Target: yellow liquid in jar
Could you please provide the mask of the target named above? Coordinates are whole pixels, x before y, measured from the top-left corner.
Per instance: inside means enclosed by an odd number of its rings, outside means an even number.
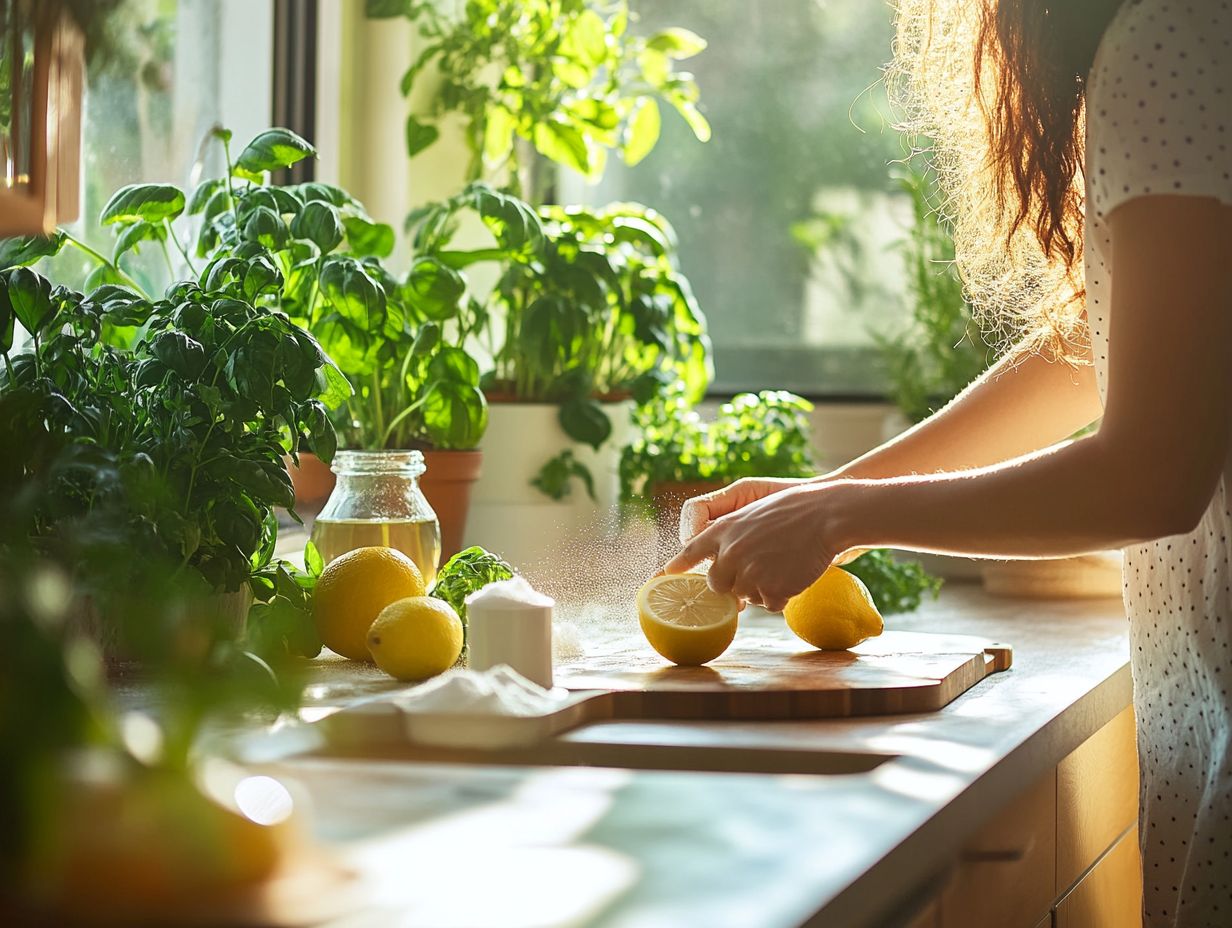
[[[410,557],[419,568],[428,587],[434,582],[439,565],[441,550],[439,526],[435,520],[422,521],[400,520],[327,520],[317,519],[312,530],[311,538],[326,564],[343,554],[360,547],[379,546],[394,548]]]

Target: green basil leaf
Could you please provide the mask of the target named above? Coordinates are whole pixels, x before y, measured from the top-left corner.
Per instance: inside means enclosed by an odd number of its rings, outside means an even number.
[[[477,447],[487,426],[488,414],[486,399],[478,387],[447,381],[438,381],[429,387],[423,397],[422,415],[425,428],[429,439],[435,447],[443,449],[472,449]]]
[[[226,191],[226,183],[221,179],[214,178],[205,181],[198,185],[188,203],[187,208],[188,215],[198,215],[203,213],[209,203],[218,193]]]
[[[292,131],[281,128],[274,128],[261,133],[245,148],[235,162],[235,173],[249,179],[259,179],[263,173],[287,168],[308,157],[315,157],[316,151],[307,141]]]
[[[205,350],[201,344],[186,334],[176,331],[165,331],[156,336],[148,347],[151,354],[181,378],[187,381],[195,380],[204,370],[206,362]]]
[[[0,354],[8,355],[14,342],[16,317],[11,302],[8,297],[8,283],[6,278],[0,276]]]
[[[585,138],[575,127],[557,118],[553,118],[535,125],[533,137],[534,145],[538,152],[552,161],[570,168],[583,175],[589,177],[591,173],[591,159]]]
[[[432,257],[422,257],[413,262],[403,289],[413,309],[429,320],[444,321],[456,317],[460,303],[466,292],[466,281],[461,274]]]
[[[344,319],[358,327],[363,333],[374,335],[382,330],[385,320],[386,296],[383,290],[372,278],[362,264],[350,257],[331,257],[325,263],[320,273],[319,282],[322,294],[327,301]]]
[[[245,241],[257,243],[271,250],[280,249],[286,244],[290,236],[290,232],[281,216],[269,207],[261,206],[253,210],[244,225],[243,234]]]
[[[47,279],[26,267],[17,267],[4,272],[0,276],[6,285],[0,292],[0,300],[5,306],[9,314],[16,318],[28,333],[37,336],[55,315],[51,284]]]
[[[569,437],[597,449],[612,434],[612,423],[608,416],[596,401],[588,397],[575,397],[562,404],[558,416],[561,427]]]
[[[296,238],[309,240],[316,244],[322,254],[327,254],[334,250],[342,241],[345,233],[337,208],[328,202],[312,201],[305,205],[291,223],[291,232]]]
[[[451,346],[446,346],[439,349],[428,364],[428,374],[430,378],[478,387],[480,378],[479,365],[465,349]]]
[[[113,262],[118,263],[120,258],[130,250],[139,250],[139,245],[146,241],[166,241],[166,227],[161,224],[152,224],[144,220],[139,220],[133,223],[124,226],[118,238],[113,254]]]
[[[0,271],[15,267],[31,265],[46,257],[53,257],[60,253],[67,240],[64,233],[58,231],[49,236],[19,237],[0,240]]]
[[[392,253],[395,245],[395,234],[392,227],[385,224],[372,222],[365,218],[356,216],[348,216],[343,220],[350,249],[358,257],[369,257],[386,258]]]
[[[104,208],[100,220],[102,225],[135,223],[142,220],[154,224],[177,218],[185,210],[185,195],[178,187],[161,184],[136,184],[123,187],[114,194]]]

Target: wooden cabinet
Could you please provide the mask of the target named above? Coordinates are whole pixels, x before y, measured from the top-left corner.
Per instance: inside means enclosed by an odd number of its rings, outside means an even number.
[[[1011,803],[968,842],[936,904],[939,911],[927,910],[910,928],[1130,928],[1140,921],[1141,877],[1136,831],[1138,773],[1133,709],[1126,709]]]
[[[1079,880],[1077,884],[1055,907],[1056,928],[1126,928],[1140,923],[1142,907],[1141,867],[1137,831],[1134,827]]]
[[[1088,868],[1136,822],[1138,809],[1138,776],[1135,725],[1132,709],[1126,709],[1060,763],[1057,768],[1057,860],[1056,893],[1058,897],[1069,891]]]
[[[944,926],[1000,926],[1004,928],[1035,928],[1041,916],[1047,914],[1055,897],[1054,887],[1056,850],[1056,777],[1051,771],[987,825],[967,846],[940,901]]]

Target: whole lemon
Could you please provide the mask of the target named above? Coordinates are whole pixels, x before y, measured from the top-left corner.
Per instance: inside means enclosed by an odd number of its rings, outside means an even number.
[[[367,646],[372,658],[380,669],[400,680],[417,682],[439,674],[452,667],[460,657],[463,646],[463,624],[451,605],[433,597],[413,596],[395,602],[385,607],[369,629],[367,635]]]
[[[410,558],[395,549],[384,547],[363,547],[345,553],[327,565],[318,580],[313,598],[313,612],[318,634],[323,644],[345,657],[362,661],[371,660],[367,645],[367,630],[386,606],[400,599],[422,596],[427,592],[421,571]]]
[[[884,622],[868,590],[860,579],[841,568],[831,566],[810,587],[789,600],[784,612],[787,625],[801,639],[821,650],[847,650],[884,631]]]

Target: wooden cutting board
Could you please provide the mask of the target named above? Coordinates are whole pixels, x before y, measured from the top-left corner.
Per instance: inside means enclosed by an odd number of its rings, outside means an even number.
[[[698,720],[809,719],[937,711],[990,674],[1010,668],[1012,648],[967,636],[890,631],[849,651],[825,652],[813,649],[790,633],[780,618],[744,621],[732,647],[722,657],[703,667],[675,667],[658,656],[641,640],[631,638],[626,646],[557,666],[556,683],[571,690],[606,691],[611,694],[603,710],[612,719],[693,719]]]

